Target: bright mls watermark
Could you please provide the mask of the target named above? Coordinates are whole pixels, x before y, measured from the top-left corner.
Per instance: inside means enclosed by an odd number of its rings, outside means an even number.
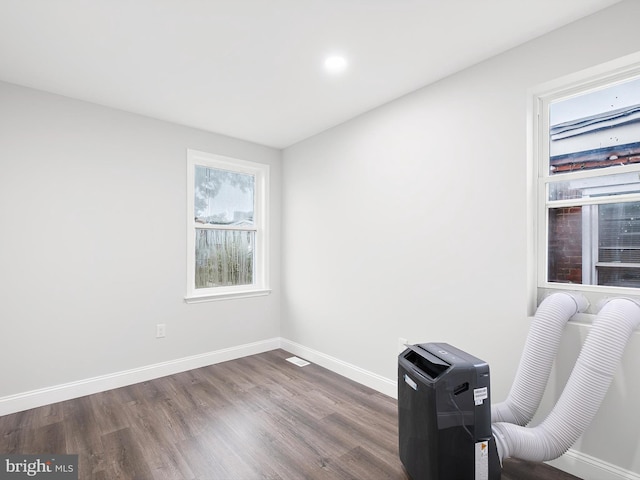
[[[49,480],[78,480],[78,455],[10,455],[0,454],[0,480],[38,479]]]

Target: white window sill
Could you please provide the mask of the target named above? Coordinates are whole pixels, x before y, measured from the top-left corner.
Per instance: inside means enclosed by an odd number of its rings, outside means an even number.
[[[272,290],[270,289],[261,289],[259,290],[250,290],[229,292],[217,293],[210,293],[202,295],[193,295],[184,297],[185,302],[190,304],[224,300],[256,297],[269,295]]]

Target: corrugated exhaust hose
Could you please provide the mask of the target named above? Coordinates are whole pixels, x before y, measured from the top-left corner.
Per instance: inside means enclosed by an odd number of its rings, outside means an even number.
[[[514,381],[508,396],[504,402],[492,405],[492,422],[505,422],[524,426],[530,422],[539,406],[560,344],[561,337],[567,322],[576,313],[585,311],[589,303],[583,295],[566,293],[562,292],[553,294],[544,299],[536,311],[524,348]]]
[[[609,301],[600,311],[596,317],[567,383],[556,405],[544,421],[536,427],[529,428],[509,423],[500,422],[492,424],[492,429],[496,443],[500,460],[511,457],[532,461],[547,461],[559,457],[569,449],[588,427],[596,413],[611,383],[629,338],[640,322],[640,305],[633,300],[622,298],[616,298]]]

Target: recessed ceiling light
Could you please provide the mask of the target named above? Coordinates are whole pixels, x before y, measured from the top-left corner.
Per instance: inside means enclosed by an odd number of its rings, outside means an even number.
[[[325,68],[329,73],[336,74],[343,72],[346,68],[348,64],[346,58],[342,56],[335,55],[327,57],[324,63]]]

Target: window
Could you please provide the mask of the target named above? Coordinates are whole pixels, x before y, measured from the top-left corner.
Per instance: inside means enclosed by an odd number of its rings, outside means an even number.
[[[538,288],[559,288],[608,293],[640,294],[640,273],[640,66],[636,64],[580,82],[566,84],[540,95],[534,95],[534,111],[538,125],[535,133],[538,248],[537,255]]]
[[[267,249],[267,214],[269,166],[191,150],[187,150],[188,174],[188,259],[187,301],[192,302],[268,294]]]

